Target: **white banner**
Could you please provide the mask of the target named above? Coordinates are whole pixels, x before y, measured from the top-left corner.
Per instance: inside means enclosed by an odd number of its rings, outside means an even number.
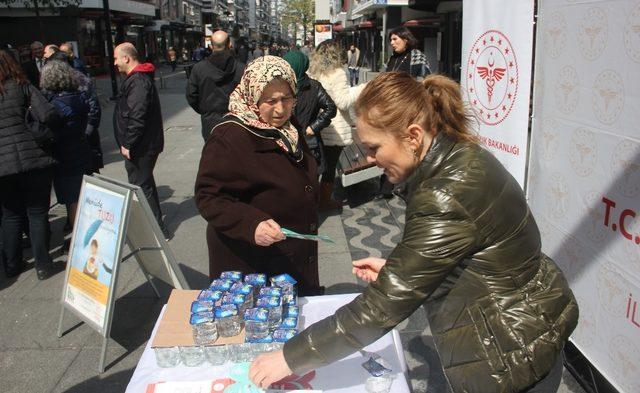
[[[556,260],[566,274],[580,306],[580,320],[571,340],[602,374],[621,392],[640,392],[640,228],[640,133],[638,124],[640,109],[640,2],[630,0],[578,2],[563,0],[539,1],[534,94],[534,111],[528,184],[528,197],[543,238],[543,251]]]
[[[464,0],[463,5],[463,33],[461,83],[463,90],[463,96],[478,120],[478,129],[482,142],[500,161],[519,183],[524,188],[529,118],[531,71],[533,40],[533,22],[534,0]]]

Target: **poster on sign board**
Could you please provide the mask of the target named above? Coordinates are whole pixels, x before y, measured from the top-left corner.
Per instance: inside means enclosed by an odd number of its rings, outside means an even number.
[[[91,177],[85,177],[78,204],[77,213],[68,260],[63,301],[66,306],[102,333],[106,327],[109,308],[112,303],[113,289],[115,285],[116,270],[119,263],[123,240],[124,219],[130,196],[130,191],[122,188],[121,192],[114,191],[113,185],[107,188]]]
[[[493,153],[524,189],[528,138],[531,69],[533,44],[533,26],[534,2],[526,0],[487,0],[483,1],[465,0],[463,4],[463,28],[461,84],[463,91],[463,96],[477,120],[477,129],[482,145]]]
[[[314,43],[316,47],[324,41],[329,40],[333,38],[333,28],[332,24],[328,23],[329,24],[314,24]]]

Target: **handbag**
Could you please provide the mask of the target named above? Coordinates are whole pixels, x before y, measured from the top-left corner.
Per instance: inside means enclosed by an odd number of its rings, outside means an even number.
[[[318,135],[305,135],[305,140],[317,164],[317,174],[320,175],[325,172],[326,165],[326,161],[324,151],[324,145],[320,136]]]
[[[39,146],[44,149],[50,148],[56,141],[56,135],[50,127],[44,121],[48,119],[51,119],[55,112],[55,107],[45,100],[41,94],[31,94],[30,85],[23,85],[23,92],[27,101],[24,121],[27,129]]]

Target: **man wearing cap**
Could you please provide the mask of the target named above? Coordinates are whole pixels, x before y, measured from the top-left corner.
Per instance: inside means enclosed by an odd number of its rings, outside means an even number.
[[[241,79],[245,65],[235,58],[230,48],[230,40],[228,34],[221,30],[217,30],[212,36],[212,54],[206,59],[195,64],[191,72],[186,90],[186,98],[190,106],[201,115],[202,135],[206,141],[212,129],[228,111],[229,97]]]

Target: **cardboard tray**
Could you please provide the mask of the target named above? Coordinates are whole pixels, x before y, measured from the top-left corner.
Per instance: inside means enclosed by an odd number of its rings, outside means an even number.
[[[190,312],[191,303],[195,300],[200,292],[199,290],[185,290],[173,289],[169,298],[167,305],[156,334],[152,342],[151,347],[195,346],[189,321],[191,313]],[[245,332],[243,328],[239,335],[231,337],[219,337],[213,345],[242,344],[245,340]]]

